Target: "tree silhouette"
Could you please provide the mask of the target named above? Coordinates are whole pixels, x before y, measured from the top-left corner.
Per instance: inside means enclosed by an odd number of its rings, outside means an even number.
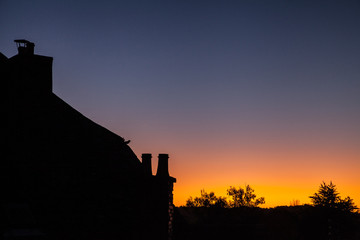
[[[189,207],[227,207],[228,205],[226,198],[222,197],[216,197],[214,192],[207,193],[205,190],[201,190],[201,196],[199,197],[195,197],[194,200],[191,196],[186,202],[186,206]]]
[[[256,207],[261,204],[265,203],[264,197],[256,198],[256,195],[254,193],[254,189],[251,188],[250,185],[246,185],[244,189],[240,187],[238,188],[230,186],[227,190],[227,195],[231,198],[228,202],[226,197],[216,197],[214,192],[207,193],[205,190],[201,190],[201,196],[193,198],[191,196],[186,202],[186,207],[220,207],[225,208],[229,207],[232,208],[245,206],[246,207]]]
[[[312,202],[314,206],[318,206],[327,208],[338,209],[351,212],[355,211],[358,209],[351,198],[348,195],[345,199],[341,199],[338,192],[337,193],[336,185],[331,182],[330,180],[330,184],[327,184],[323,181],[319,188],[318,192],[311,196],[310,197]]]
[[[256,207],[261,204],[265,204],[265,199],[264,197],[256,198],[256,196],[254,193],[254,189],[251,188],[250,185],[246,185],[244,189],[240,187],[238,189],[235,187],[230,186],[230,187],[227,191],[227,195],[232,198],[229,202],[229,206],[232,207],[239,207],[243,206],[250,207]]]

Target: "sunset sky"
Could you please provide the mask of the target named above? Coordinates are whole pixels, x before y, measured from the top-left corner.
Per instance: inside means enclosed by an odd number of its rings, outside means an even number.
[[[184,204],[188,196],[199,196],[201,188],[225,196],[227,187],[250,184],[258,195],[266,198],[265,207],[290,204],[291,200],[300,200],[301,204],[310,203],[309,196],[316,192],[322,181],[333,181],[343,197],[350,195],[360,207],[360,1],[214,1],[208,0],[130,1],[18,0],[0,0],[0,52],[10,57],[17,53],[14,39],[26,39],[35,43],[35,53],[54,57],[53,72],[54,93],[89,118],[130,141],[130,146],[140,159],[142,153],[152,153],[155,161],[159,153],[169,153],[170,174],[176,178],[174,202],[178,206]],[[153,167],[156,174],[156,160]]]

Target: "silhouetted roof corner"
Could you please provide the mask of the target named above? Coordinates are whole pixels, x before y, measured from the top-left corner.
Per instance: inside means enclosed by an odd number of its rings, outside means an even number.
[[[169,176],[169,181],[175,183],[176,183],[176,178]]]
[[[4,55],[4,54],[0,52],[0,63],[4,62],[9,59]]]

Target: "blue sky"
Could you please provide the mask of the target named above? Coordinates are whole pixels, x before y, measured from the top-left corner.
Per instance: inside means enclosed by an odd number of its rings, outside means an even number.
[[[0,51],[10,58],[17,53],[13,39],[23,38],[35,42],[35,53],[54,57],[53,74],[54,92],[89,118],[132,141],[130,145],[139,157],[142,152],[168,152],[171,157],[173,171],[180,180],[177,185],[179,196],[182,189],[189,189],[190,183],[199,190],[204,187],[211,189],[220,188],[209,179],[219,183],[228,179],[228,184],[256,182],[260,189],[261,182],[256,174],[248,176],[239,170],[238,175],[247,177],[225,178],[215,170],[221,168],[225,173],[234,167],[248,164],[254,168],[273,162],[275,166],[295,166],[301,157],[304,162],[317,162],[319,166],[329,161],[340,162],[352,169],[359,166],[360,118],[360,3],[356,1],[116,1],[28,1],[22,0],[14,1],[0,0]],[[312,185],[316,188],[322,179],[336,179],[345,186],[350,186],[353,181],[344,179],[345,173],[338,173],[336,163],[333,170],[322,172],[317,168],[318,178],[313,179]],[[196,180],[192,169],[194,163],[205,168],[203,177]],[[271,153],[290,152],[276,159]],[[270,175],[278,175],[278,169],[269,167]],[[303,164],[303,168],[308,169],[311,165]],[[289,182],[285,175],[283,182]]]

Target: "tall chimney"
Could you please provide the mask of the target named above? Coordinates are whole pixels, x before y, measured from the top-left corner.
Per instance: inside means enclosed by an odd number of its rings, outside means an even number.
[[[152,166],[151,161],[152,155],[149,153],[143,153],[142,156],[142,164],[145,176],[152,176]]]
[[[156,176],[165,177],[169,177],[168,164],[168,158],[169,158],[168,154],[159,154],[158,159],[158,165],[157,172]]]

